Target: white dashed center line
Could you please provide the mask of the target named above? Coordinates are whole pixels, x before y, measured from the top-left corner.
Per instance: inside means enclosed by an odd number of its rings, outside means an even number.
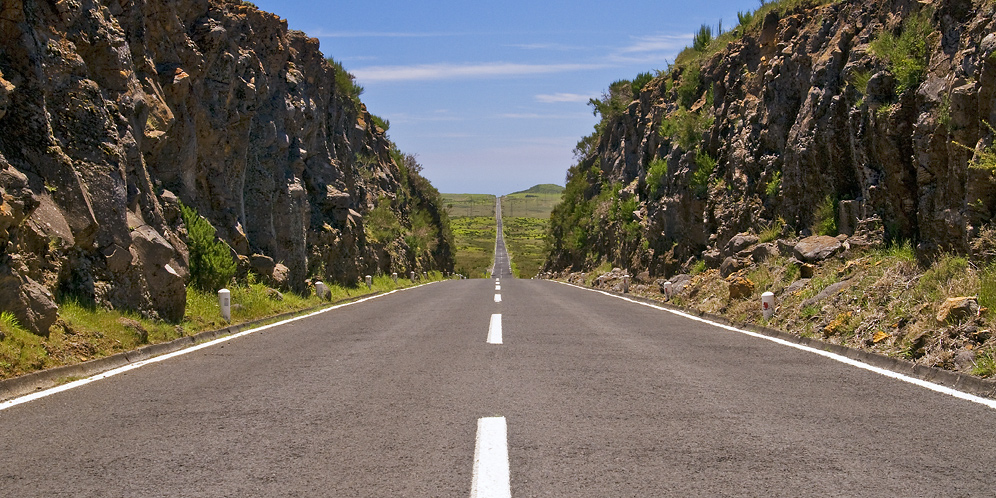
[[[510,476],[507,443],[507,425],[505,417],[486,417],[478,419],[478,424],[471,494],[471,498],[510,498]]]
[[[499,294],[495,294],[494,298],[494,302],[498,303],[501,302],[501,295]]]
[[[487,339],[487,343],[492,344],[502,344],[503,342],[502,331],[501,314],[492,314],[491,317]]]

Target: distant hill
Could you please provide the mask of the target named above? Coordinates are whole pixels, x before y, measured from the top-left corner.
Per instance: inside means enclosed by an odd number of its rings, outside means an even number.
[[[554,184],[538,184],[526,190],[512,193],[507,195],[526,194],[551,194],[560,195],[564,189],[564,187]]]

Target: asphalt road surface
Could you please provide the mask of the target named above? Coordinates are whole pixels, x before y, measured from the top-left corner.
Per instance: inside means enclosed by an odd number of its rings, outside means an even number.
[[[996,486],[996,410],[802,351],[601,294],[548,281],[477,279],[444,282],[402,291],[259,332],[0,411],[0,496],[216,497],[221,496],[468,497],[474,478],[478,426],[499,427],[485,447],[507,445],[505,489],[483,496],[624,497],[681,496],[992,496]],[[491,342],[496,314],[501,343]]]
[[[497,235],[496,242],[494,266],[492,268],[492,276],[498,278],[514,278],[510,266],[510,261],[503,237],[503,230],[501,210],[501,197],[497,197],[496,204]]]

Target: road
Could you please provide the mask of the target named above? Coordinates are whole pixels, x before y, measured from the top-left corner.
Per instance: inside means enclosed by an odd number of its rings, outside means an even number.
[[[3,496],[220,496],[467,497],[472,487],[478,420],[503,418],[507,428],[506,493],[483,496],[627,497],[677,496],[993,496],[996,410],[840,363],[827,358],[604,295],[548,281],[479,279],[444,282],[402,291],[259,332],[0,411],[0,491]],[[487,342],[496,316],[501,328],[500,345]]]
[[[510,266],[510,260],[503,237],[503,230],[501,208],[501,197],[497,195],[496,200],[495,212],[497,223],[497,234],[495,252],[495,260],[491,272],[493,277],[500,278],[514,278]]]

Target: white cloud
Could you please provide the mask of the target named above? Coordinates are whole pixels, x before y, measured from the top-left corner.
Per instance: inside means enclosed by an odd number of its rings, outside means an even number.
[[[330,32],[319,29],[308,32],[309,36],[319,38],[421,38],[436,37],[459,36],[468,34],[470,33],[451,33],[439,32],[435,33],[429,32],[385,32],[363,31],[334,31]]]
[[[555,93],[553,94],[540,94],[535,96],[535,98],[538,102],[545,103],[577,102],[586,103],[592,98],[597,97],[597,95],[587,94],[563,93]]]
[[[654,35],[650,36],[634,37],[634,42],[628,46],[622,48],[619,52],[625,54],[648,52],[678,52],[690,43],[693,36],[689,34],[684,35]]]
[[[529,64],[507,63],[457,64],[440,63],[404,66],[373,66],[357,69],[350,71],[363,83],[373,82],[427,80],[498,77],[503,76],[519,76],[558,73],[602,68],[607,66],[599,64]]]

